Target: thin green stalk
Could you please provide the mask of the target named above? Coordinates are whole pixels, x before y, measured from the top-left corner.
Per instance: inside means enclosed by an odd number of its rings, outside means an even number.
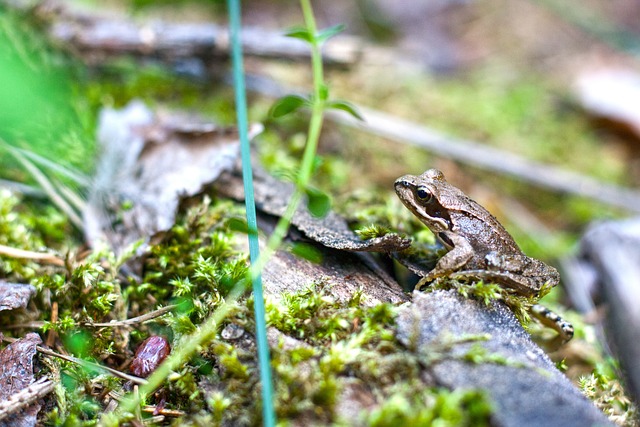
[[[0,138],[0,147],[3,148],[19,161],[23,166],[40,185],[43,190],[56,206],[65,213],[73,224],[80,229],[83,229],[83,222],[80,216],[61,194],[50,179],[28,159],[22,152],[22,151],[12,146]]]
[[[302,200],[309,183],[313,170],[313,166],[323,122],[325,103],[322,93],[324,87],[323,66],[322,61],[321,46],[314,38],[310,43],[314,89],[314,93],[307,139],[295,190],[291,197],[285,213],[281,217],[268,241],[266,249],[262,253],[257,263],[252,265],[251,274],[253,278],[260,273],[281,244],[289,228],[292,219]],[[309,32],[314,35],[318,33],[311,5],[309,0],[301,0],[300,2],[306,26]]]
[[[260,275],[267,263],[281,244],[287,232],[294,214],[298,208],[308,186],[313,170],[313,163],[315,158],[324,116],[325,100],[322,93],[324,88],[322,61],[320,46],[316,39],[311,44],[313,81],[314,81],[314,94],[307,140],[295,189],[286,210],[269,239],[265,250],[261,252],[256,262],[251,262],[250,275],[252,283],[260,279]],[[140,387],[140,397],[127,397],[119,406],[117,418],[126,413],[131,413],[138,403],[151,393],[165,381],[171,371],[177,368],[193,354],[199,347],[215,334],[217,328],[220,323],[231,311],[233,305],[241,295],[244,288],[241,284],[237,284],[227,297],[225,303],[218,307],[196,333],[170,355],[153,373],[147,380],[147,384]],[[306,25],[311,34],[316,34],[317,30],[309,0],[300,0]],[[263,414],[265,426],[275,426],[275,415]],[[250,225],[248,216],[249,236],[257,236],[257,228]],[[110,425],[112,415],[107,415],[101,421],[100,425]],[[272,407],[272,398],[263,401],[263,407]],[[230,9],[235,4],[239,0],[229,0]],[[254,298],[254,304],[260,304],[257,293]],[[249,193],[245,186],[245,194]],[[263,394],[265,384],[263,378]],[[248,202],[253,203],[252,199]]]
[[[240,139],[242,167],[246,213],[248,228],[249,248],[251,265],[255,265],[260,257],[256,211],[255,205],[251,164],[251,156],[248,132],[248,124],[242,52],[240,37],[241,22],[239,0],[227,0],[230,22],[235,96],[238,127]],[[251,280],[254,297],[254,315],[256,327],[256,337],[262,397],[263,426],[268,427],[273,427],[276,423],[274,408],[273,389],[267,333],[264,297],[260,272],[251,276]]]
[[[325,103],[322,92],[325,87],[323,73],[322,57],[319,43],[314,37],[311,42],[311,52],[312,68],[314,88],[314,94],[310,124],[307,142],[303,156],[298,183],[298,190],[304,192],[309,182],[313,168],[313,164],[315,157],[323,120]],[[301,5],[305,22],[310,33],[315,35],[317,31],[315,20],[311,6],[310,0],[301,0]]]

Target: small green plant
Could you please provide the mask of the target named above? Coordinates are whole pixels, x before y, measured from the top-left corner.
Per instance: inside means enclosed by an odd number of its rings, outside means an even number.
[[[389,229],[380,225],[372,224],[356,230],[356,233],[361,239],[366,240],[381,237],[391,232]]]
[[[473,390],[461,390],[452,392],[447,390],[430,389],[417,391],[398,391],[385,400],[384,404],[363,416],[364,424],[376,427],[388,427],[401,425],[416,426],[436,425],[441,426],[490,426],[491,406],[487,399],[481,392]]]
[[[322,217],[327,214],[331,206],[330,196],[309,185],[317,162],[316,154],[323,122],[325,110],[331,108],[343,109],[359,117],[354,107],[345,101],[339,100],[331,100],[329,96],[329,88],[324,79],[321,49],[323,45],[328,39],[342,31],[343,26],[339,25],[318,32],[309,0],[300,0],[306,26],[302,27],[296,27],[287,32],[288,36],[304,40],[309,44],[311,51],[313,82],[314,89],[312,94],[306,97],[295,95],[288,95],[276,101],[271,109],[271,116],[275,118],[282,117],[304,107],[308,107],[311,111],[306,141],[300,168],[294,181],[295,185],[295,190],[289,202],[287,209],[281,218],[269,240],[266,251],[260,256],[260,263],[253,269],[260,271],[283,240],[294,214],[305,194],[307,198],[307,207],[314,216]]]
[[[325,216],[330,208],[330,197],[309,185],[316,161],[316,153],[325,110],[329,108],[341,109],[356,115],[355,110],[346,102],[329,100],[329,91],[323,77],[321,47],[326,40],[340,31],[342,27],[334,27],[318,32],[309,0],[301,0],[301,4],[306,26],[289,31],[288,35],[307,41],[311,48],[312,67],[314,86],[314,94],[308,98],[311,109],[311,115],[307,139],[299,172],[295,181],[295,190],[284,213],[257,260],[252,260],[249,277],[251,282],[255,283],[265,265],[282,243],[293,217],[305,194],[308,200],[307,207],[314,216]],[[170,356],[149,378],[147,383],[141,387],[140,394],[144,396],[160,385],[171,370],[180,365],[209,337],[214,335],[219,323],[232,311],[233,303],[240,297],[244,286],[234,286],[227,295],[225,303],[221,304],[201,326],[200,331]],[[280,116],[296,110],[304,104],[297,98],[289,96],[277,101],[273,111]],[[192,281],[181,278],[177,278],[172,282],[181,294],[192,293]],[[206,258],[201,258],[195,262],[194,268],[200,267],[199,278],[210,276],[211,268]],[[119,414],[131,412],[140,400],[130,397],[119,406]],[[255,225],[249,220],[249,235],[255,237]],[[236,3],[230,2],[230,9],[239,7]],[[259,333],[258,340],[262,339]]]

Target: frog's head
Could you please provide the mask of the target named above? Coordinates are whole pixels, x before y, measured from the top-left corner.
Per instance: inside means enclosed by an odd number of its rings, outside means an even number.
[[[443,173],[436,169],[429,169],[420,176],[406,175],[401,177],[396,180],[394,185],[396,193],[405,206],[425,224],[432,232],[437,233],[451,229],[451,219],[449,215],[448,198],[447,190],[450,185],[446,183]]]

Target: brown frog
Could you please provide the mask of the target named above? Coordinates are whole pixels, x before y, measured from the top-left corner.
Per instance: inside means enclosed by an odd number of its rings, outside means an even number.
[[[436,169],[429,169],[420,176],[406,175],[396,180],[395,191],[405,206],[425,224],[448,251],[437,263],[434,268],[416,285],[416,289],[440,277],[474,278],[498,284],[511,289],[522,296],[538,296],[543,285],[554,286],[558,284],[560,277],[556,269],[538,260],[526,256],[503,226],[483,207],[467,196],[460,190],[446,182],[443,173]],[[566,342],[573,334],[572,326],[550,311],[540,306],[533,306],[532,314],[558,331]]]

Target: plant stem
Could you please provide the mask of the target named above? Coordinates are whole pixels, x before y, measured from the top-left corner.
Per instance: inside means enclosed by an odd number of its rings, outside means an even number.
[[[315,37],[317,30],[312,8],[309,0],[300,0],[306,25],[309,33],[313,35],[311,43],[312,67],[314,87],[314,94],[307,140],[295,189],[285,212],[278,222],[277,226],[268,240],[266,248],[260,254],[256,262],[252,262],[249,274],[252,283],[259,279],[262,271],[275,252],[280,246],[289,228],[292,219],[302,200],[311,178],[315,158],[324,116],[325,100],[322,93],[325,89],[320,45]],[[118,416],[131,412],[141,400],[152,393],[168,376],[171,371],[177,368],[188,359],[203,344],[214,335],[221,321],[230,313],[233,306],[242,294],[244,288],[243,283],[239,283],[232,290],[222,305],[216,309],[202,326],[199,331],[179,346],[153,373],[147,380],[147,384],[140,387],[140,399],[130,396],[122,401],[118,410]],[[269,415],[265,415],[265,426],[271,426],[270,421]],[[257,236],[257,229],[250,227],[249,234]],[[263,296],[255,294],[254,304]],[[273,402],[263,402],[263,406],[272,405]],[[105,419],[100,424],[106,425],[110,420]],[[239,0],[229,0],[230,5]]]
[[[260,257],[257,222],[251,163],[251,153],[248,132],[248,124],[242,52],[240,37],[241,22],[240,5],[240,0],[227,0],[230,22],[232,55],[237,118],[240,140],[246,215],[247,219],[250,256],[251,266],[255,265]],[[262,283],[260,273],[251,277],[254,299],[254,316],[256,327],[256,338],[262,398],[263,426],[268,427],[275,427],[276,421],[274,409],[273,386],[268,342],[264,299]]]
[[[252,278],[260,273],[281,244],[289,228],[292,219],[302,200],[311,178],[324,116],[325,101],[322,92],[325,86],[324,81],[321,47],[316,38],[317,29],[311,5],[309,0],[300,0],[304,18],[307,29],[312,36],[310,43],[311,47],[311,53],[314,93],[312,101],[311,114],[307,139],[299,173],[296,182],[296,188],[290,199],[286,210],[278,222],[268,241],[266,249],[262,253],[258,262],[252,266]]]

